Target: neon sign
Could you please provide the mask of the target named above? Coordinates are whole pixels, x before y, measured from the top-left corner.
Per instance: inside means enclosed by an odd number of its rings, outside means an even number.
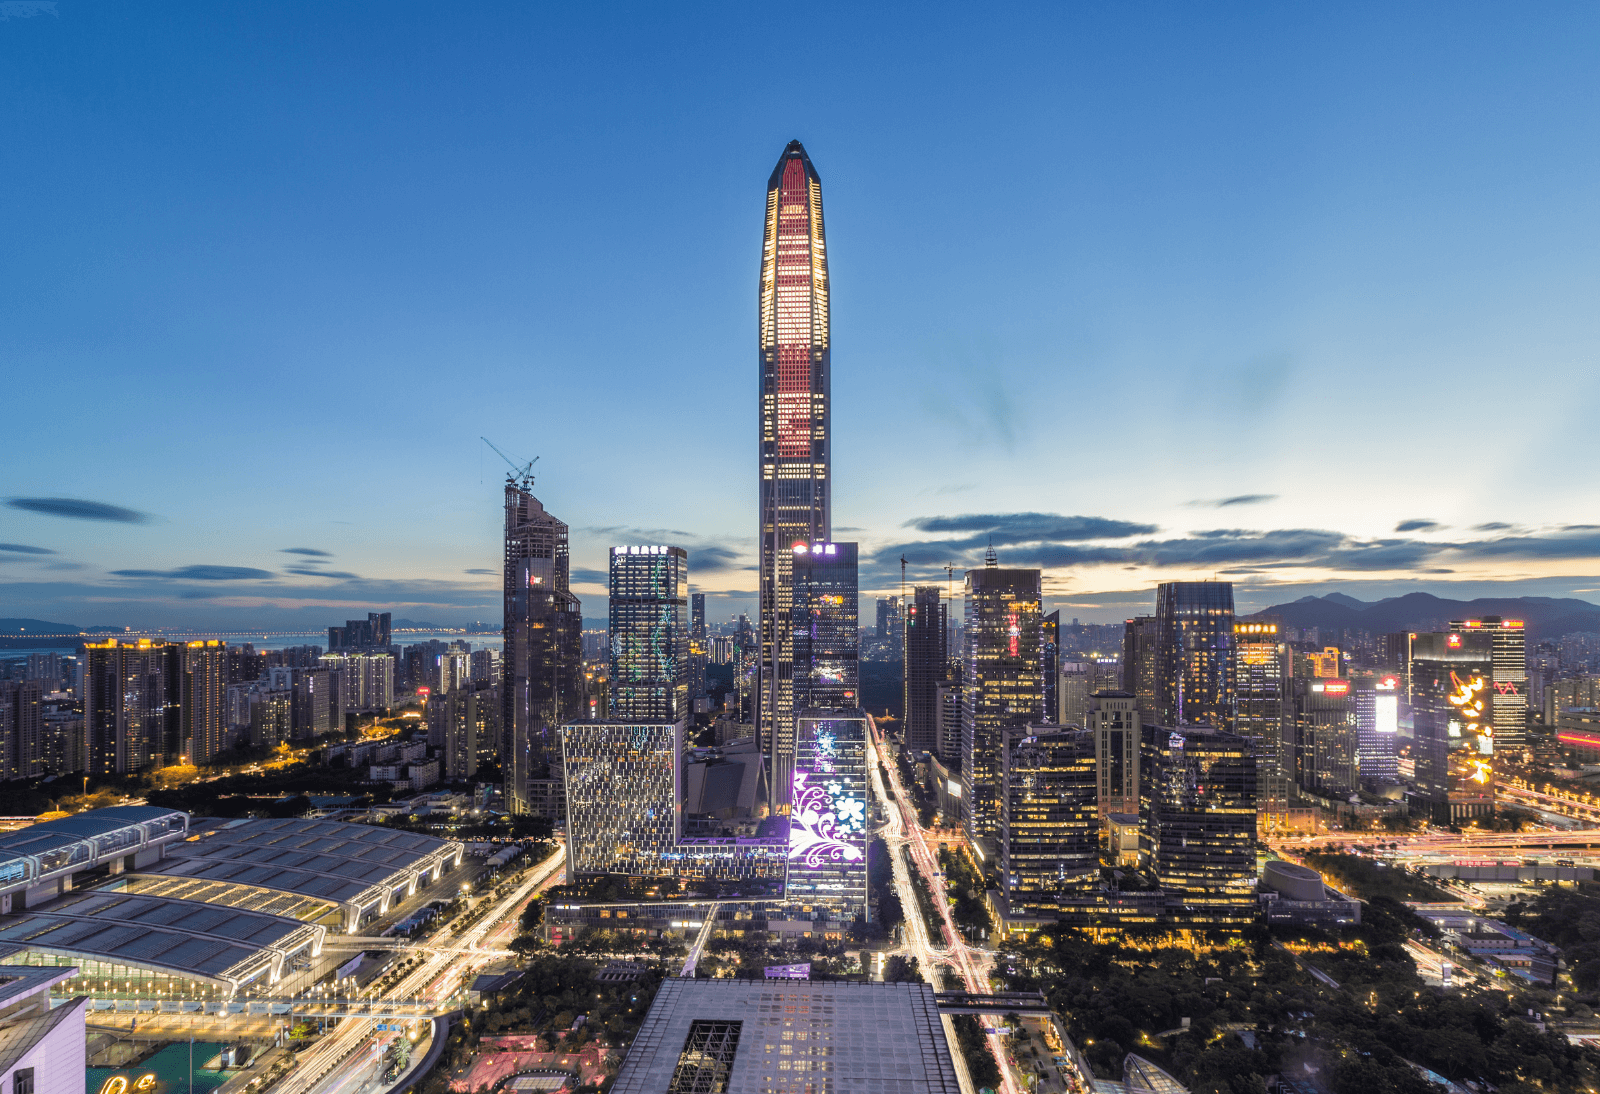
[[[842,782],[830,781],[808,786],[809,772],[796,771],[793,777],[793,805],[790,820],[788,859],[813,869],[831,863],[863,861],[863,853],[858,844],[865,827],[865,802],[845,792]]]
[[[122,1075],[114,1075],[108,1078],[99,1090],[98,1094],[129,1094],[130,1090],[136,1094],[150,1094],[157,1086],[157,1076],[152,1072],[147,1072],[136,1079],[130,1084],[128,1076]]]

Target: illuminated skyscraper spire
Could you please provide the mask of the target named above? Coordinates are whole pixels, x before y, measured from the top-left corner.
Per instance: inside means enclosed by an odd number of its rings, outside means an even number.
[[[775,809],[787,807],[795,752],[795,716],[792,685],[791,562],[795,546],[830,540],[830,440],[829,285],[819,177],[799,141],[790,141],[769,179],[759,294],[760,322],[759,387],[760,609],[761,629],[755,718],[759,737],[767,757]]]

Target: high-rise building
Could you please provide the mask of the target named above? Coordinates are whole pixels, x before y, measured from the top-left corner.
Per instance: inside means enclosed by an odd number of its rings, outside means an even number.
[[[831,541],[831,479],[829,283],[820,179],[799,140],[785,148],[769,180],[759,291],[759,555],[760,626],[755,713],[757,735],[767,753],[775,810],[785,810],[794,766],[795,730],[792,684],[791,566],[794,546]]]
[[[701,713],[709,710],[709,702],[701,703],[708,698],[707,678],[706,671],[710,653],[710,636],[706,625],[704,593],[692,593],[690,597],[690,700],[695,713]]]
[[[1098,691],[1091,697],[1092,705],[1084,724],[1093,738],[1097,789],[1097,814],[1102,820],[1111,814],[1138,815],[1140,811],[1140,758],[1142,735],[1141,717],[1136,697],[1125,691]]]
[[[180,713],[182,750],[192,764],[208,764],[226,748],[226,644],[217,640],[190,642],[181,647],[179,654]]]
[[[52,752],[43,717],[46,679],[37,678],[20,681],[0,681],[0,781],[59,773],[51,764]]]
[[[1343,679],[1306,678],[1295,681],[1295,740],[1299,770],[1299,786],[1332,798],[1343,798],[1359,789],[1358,754],[1358,736],[1351,682]]]
[[[1388,675],[1357,687],[1354,693],[1358,751],[1357,764],[1360,780],[1365,785],[1382,785],[1398,783],[1397,748],[1399,693],[1399,678],[1395,675]]]
[[[1084,895],[1099,885],[1098,833],[1099,829],[1095,735],[1088,731],[1040,725],[1007,731],[1002,757],[1000,860],[1006,902],[1012,913],[1047,913],[1058,909],[1065,898]]]
[[[609,566],[609,676],[611,719],[672,723],[689,718],[690,646],[687,551],[680,547],[652,545],[611,547]]]
[[[903,741],[913,753],[940,753],[938,691],[946,677],[949,663],[946,651],[948,621],[946,603],[938,586],[916,586],[905,609],[903,677]]]
[[[791,605],[793,628],[792,692],[795,710],[853,710],[860,707],[859,676],[859,649],[860,641],[857,560],[857,543],[815,543],[793,547]]]
[[[322,655],[319,665],[340,676],[336,686],[330,675],[330,712],[337,712],[339,719],[347,712],[380,712],[393,707],[395,659],[385,653],[356,652]]]
[[[1289,807],[1294,781],[1293,742],[1292,651],[1283,638],[1281,624],[1273,619],[1234,623],[1233,672],[1236,700],[1235,732],[1256,741],[1258,803],[1263,814],[1281,814]]]
[[[85,661],[84,706],[90,773],[99,775],[130,774],[165,765],[169,756],[177,755],[180,720],[179,647],[144,639],[128,642],[114,640],[83,645]]]
[[[1058,697],[1060,654],[1060,614],[1058,610],[1042,617],[1041,623],[1041,639],[1040,650],[1044,703],[1044,722],[1059,722],[1060,703]]]
[[[1156,682],[1161,724],[1179,726],[1207,724],[1222,729],[1232,725],[1234,696],[1232,648],[1234,617],[1233,591],[1231,581],[1166,582],[1158,585],[1156,619],[1158,649]]]
[[[1433,633],[1413,633],[1410,637],[1410,672],[1414,734],[1415,783],[1435,822],[1452,824],[1492,813],[1494,801],[1493,738],[1493,689],[1494,635],[1480,627]]]
[[[527,787],[529,780],[557,778],[561,769],[560,727],[581,717],[585,691],[582,661],[581,604],[570,590],[570,555],[567,525],[550,514],[530,492],[531,480],[508,480],[505,486],[505,523],[503,577],[504,608],[502,670],[503,769],[509,806],[512,813],[529,813],[533,809]],[[541,801],[558,801],[558,794],[541,794]]]
[[[1054,690],[1058,704],[1052,720],[1063,726],[1085,727],[1092,704],[1091,696],[1096,692],[1103,689],[1097,686],[1099,676],[1093,663],[1079,661],[1069,661],[1060,663]],[[1047,702],[1051,691],[1047,687],[1046,692]]]
[[[807,711],[798,716],[796,765],[792,776],[786,896],[792,903],[823,904],[863,918],[867,910],[866,864],[868,795],[868,744],[866,718],[860,711]]]
[[[962,779],[966,810],[966,825],[970,840],[992,841],[999,832],[1002,755],[1006,729],[1043,722],[1043,687],[1039,652],[1041,611],[1041,571],[1037,569],[1000,569],[992,554],[985,568],[968,571],[965,583],[965,640],[962,717]]]
[[[1480,629],[1489,633],[1492,641],[1492,674],[1493,748],[1496,754],[1520,755],[1527,747],[1528,678],[1525,622],[1521,620],[1510,620],[1495,616],[1486,616],[1479,620],[1453,621],[1450,625],[1452,630]]]
[[[1249,922],[1256,912],[1256,766],[1252,740],[1204,727],[1177,730],[1157,725],[1144,730],[1152,752],[1149,824],[1154,845],[1156,874],[1170,900],[1176,896],[1192,921],[1216,924]]]
[[[568,878],[589,874],[655,875],[662,872],[677,837],[680,726],[674,723],[600,721],[569,724],[560,729],[566,805]]]
[[[903,656],[903,622],[901,596],[891,596],[876,600],[876,610],[874,634],[875,659],[889,661],[901,660]]]
[[[1157,692],[1159,647],[1155,616],[1143,616],[1126,620],[1121,668],[1121,690],[1134,695],[1142,718],[1148,725],[1159,721],[1160,706]]]
[[[391,613],[369,613],[367,620],[348,620],[343,627],[329,627],[329,651],[387,649],[391,641]]]

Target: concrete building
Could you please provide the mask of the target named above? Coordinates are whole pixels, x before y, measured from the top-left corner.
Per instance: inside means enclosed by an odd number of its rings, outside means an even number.
[[[1125,691],[1099,691],[1094,694],[1086,725],[1094,740],[1097,794],[1097,814],[1101,821],[1113,814],[1138,814],[1140,794],[1140,748],[1142,737],[1141,721],[1137,697]]]

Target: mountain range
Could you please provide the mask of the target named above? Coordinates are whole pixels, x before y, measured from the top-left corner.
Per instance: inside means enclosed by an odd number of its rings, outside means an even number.
[[[1523,619],[1531,636],[1550,640],[1577,631],[1600,632],[1600,605],[1573,598],[1526,597],[1508,598],[1483,598],[1467,601],[1444,599],[1422,591],[1366,603],[1340,592],[1320,597],[1310,596],[1288,603],[1273,606],[1246,618],[1277,617],[1284,625],[1297,628],[1316,627],[1326,632],[1361,628],[1375,634],[1443,627],[1451,621],[1497,615],[1504,619]]]

